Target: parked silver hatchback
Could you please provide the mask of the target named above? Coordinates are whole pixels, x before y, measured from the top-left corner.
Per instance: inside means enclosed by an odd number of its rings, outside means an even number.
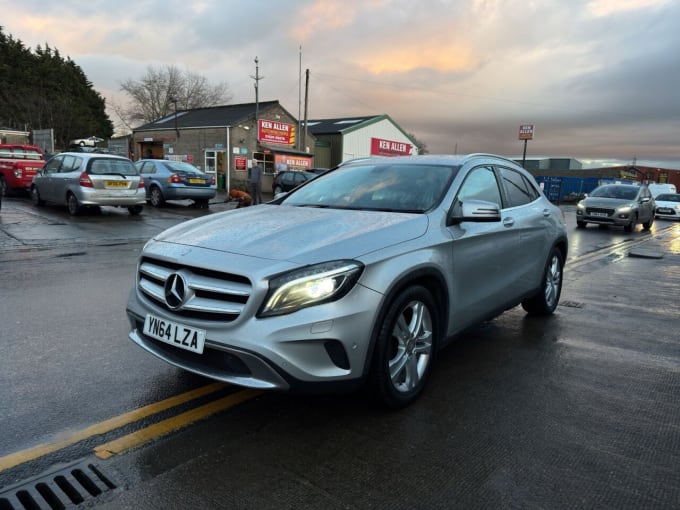
[[[54,156],[40,171],[34,178],[31,187],[31,194],[34,205],[41,206],[48,202],[67,206],[70,215],[78,215],[84,207],[107,206],[126,207],[132,215],[140,214],[146,201],[145,195],[144,182],[134,164],[127,158],[108,154],[96,153],[66,152]]]
[[[363,160],[330,170],[270,203],[211,215],[182,223],[152,238],[143,249],[127,306],[131,327],[130,338],[143,348],[171,364],[211,378],[253,388],[324,391],[368,384],[389,407],[401,407],[413,401],[423,391],[438,350],[466,329],[521,303],[530,315],[549,315],[556,309],[561,293],[563,268],[567,253],[567,234],[562,212],[545,198],[531,175],[512,161],[495,156],[478,154],[465,156],[416,156]]]

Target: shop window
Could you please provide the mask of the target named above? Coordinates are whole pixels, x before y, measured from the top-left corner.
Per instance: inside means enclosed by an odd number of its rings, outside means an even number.
[[[275,161],[274,154],[270,152],[255,152],[253,155],[253,159],[262,165],[265,174],[275,174]]]

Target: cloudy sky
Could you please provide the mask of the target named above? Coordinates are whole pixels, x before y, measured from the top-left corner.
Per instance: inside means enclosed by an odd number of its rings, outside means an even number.
[[[426,144],[430,153],[490,152],[521,157],[524,143],[518,140],[519,124],[535,124],[535,137],[527,145],[527,157],[548,156],[575,157],[588,166],[631,163],[680,169],[680,0],[249,0],[124,0],[110,1],[86,0],[0,0],[0,27],[30,48],[47,44],[78,64],[108,103],[124,101],[119,84],[128,79],[140,80],[149,66],[175,66],[201,74],[213,83],[226,82],[233,97],[231,103],[254,102],[255,57],[259,60],[260,101],[277,100],[294,116],[304,117],[304,73],[309,68],[308,119],[385,114]]]

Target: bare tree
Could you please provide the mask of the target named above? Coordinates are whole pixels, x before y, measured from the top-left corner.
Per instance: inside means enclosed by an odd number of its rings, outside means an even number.
[[[174,112],[175,102],[178,110],[182,110],[213,106],[227,103],[231,100],[232,96],[226,83],[210,84],[204,76],[188,71],[183,71],[172,64],[165,67],[149,66],[144,76],[139,80],[128,79],[120,84],[121,91],[126,93],[129,100],[127,105],[112,104],[114,111],[128,129],[161,118]]]

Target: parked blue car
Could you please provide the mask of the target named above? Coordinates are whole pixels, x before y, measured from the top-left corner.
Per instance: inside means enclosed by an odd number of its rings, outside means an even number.
[[[167,200],[177,200],[192,199],[197,207],[208,207],[209,200],[216,196],[217,188],[214,174],[207,174],[191,164],[185,162],[160,159],[144,159],[136,162],[135,165],[144,179],[147,201],[154,207],[160,206]]]

